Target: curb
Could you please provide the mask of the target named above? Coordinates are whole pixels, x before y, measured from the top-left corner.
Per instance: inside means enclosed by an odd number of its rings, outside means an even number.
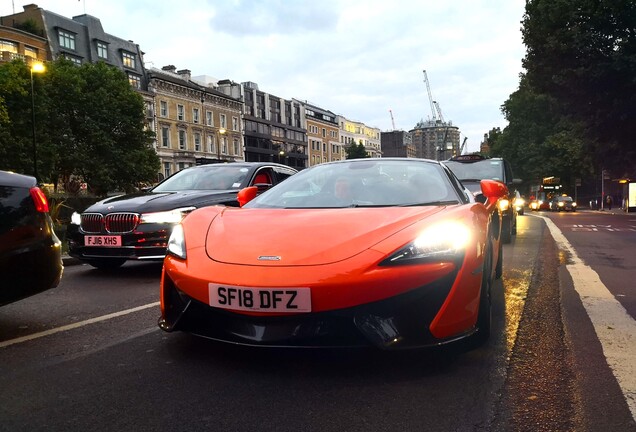
[[[62,255],[62,260],[63,264],[65,267],[70,266],[82,264],[82,261],[76,258],[72,257],[67,254],[63,254],[65,255]]]

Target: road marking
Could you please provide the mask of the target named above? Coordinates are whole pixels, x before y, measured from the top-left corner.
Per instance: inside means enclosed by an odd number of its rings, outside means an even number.
[[[51,329],[42,332],[36,333],[22,337],[0,342],[0,348],[3,348],[12,345],[28,341],[62,332],[74,329],[88,325],[122,316],[160,305],[160,301],[129,309],[109,314],[79,322]]]
[[[587,313],[590,318],[598,338],[602,346],[605,357],[622,391],[634,419],[636,419],[636,321],[630,316],[622,305],[609,291],[601,281],[598,274],[581,260],[574,249],[559,229],[548,217],[535,216],[544,219],[556,243],[570,254],[572,264],[566,264],[567,269],[572,277],[575,289],[579,295]]]

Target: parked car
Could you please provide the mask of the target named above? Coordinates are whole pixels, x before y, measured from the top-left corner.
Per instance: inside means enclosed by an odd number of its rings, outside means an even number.
[[[61,243],[54,231],[47,198],[33,177],[0,170],[0,273],[2,277],[0,292],[0,305],[4,305],[58,286],[63,273],[63,265],[61,255]]]
[[[570,196],[564,195],[559,196],[555,196],[550,202],[549,207],[551,211],[572,211],[572,212],[576,211],[577,204]]]
[[[117,268],[128,260],[164,260],[168,240],[173,228],[184,217],[196,208],[215,205],[238,206],[237,195],[239,190],[248,186],[256,185],[259,191],[265,191],[296,173],[295,169],[284,165],[262,162],[243,162],[237,163],[202,165],[181,170],[149,190],[105,199],[91,206],[80,214],[75,213],[67,230],[69,254],[97,268]]]
[[[487,204],[480,203],[441,162],[411,158],[372,158],[323,163],[304,170],[256,198],[256,188],[250,186],[239,193],[243,208],[211,207],[195,210],[173,230],[164,262],[160,293],[161,307],[160,328],[169,332],[180,330],[224,342],[256,346],[296,347],[369,346],[391,349],[437,346],[467,338],[473,341],[487,340],[490,330],[492,280],[501,276],[502,250],[499,238],[500,214],[495,203],[509,192],[503,183],[484,179],[480,184]]]
[[[459,155],[444,162],[455,174],[465,186],[475,194],[478,200],[484,200],[485,198],[481,197],[480,180],[485,179],[490,179],[499,181],[505,184],[510,192],[507,196],[503,197],[499,202],[500,208],[503,214],[502,237],[503,243],[511,243],[512,235],[516,235],[517,223],[517,212],[516,208],[513,204],[514,192],[514,186],[521,183],[523,180],[513,178],[512,168],[507,160],[500,158],[491,158],[478,154],[470,154],[466,155]]]

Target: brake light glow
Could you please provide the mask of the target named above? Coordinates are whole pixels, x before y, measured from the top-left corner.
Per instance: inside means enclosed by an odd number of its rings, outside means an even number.
[[[45,213],[49,212],[49,204],[47,199],[45,195],[42,190],[38,187],[34,187],[30,189],[30,194],[32,198],[37,211],[40,212]]]

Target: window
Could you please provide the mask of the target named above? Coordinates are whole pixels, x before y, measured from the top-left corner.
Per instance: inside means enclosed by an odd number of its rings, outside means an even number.
[[[171,166],[170,162],[164,162],[164,178],[166,178],[170,177],[171,173]]]
[[[210,111],[206,111],[206,125],[209,126],[214,126],[213,121],[213,113]]]
[[[186,150],[187,143],[186,140],[186,132],[183,130],[179,130],[178,134],[179,142],[179,149],[182,150]]]
[[[166,101],[160,101],[160,116],[163,117],[167,117],[168,115],[168,106]]]
[[[224,114],[220,114],[220,127],[225,129],[227,128],[226,115]]]
[[[193,123],[199,123],[199,109],[197,108],[193,108]]]
[[[134,69],[135,67],[135,55],[131,53],[126,52],[122,52],[122,61],[124,66],[130,68]]]
[[[195,133],[194,136],[194,141],[195,151],[201,151],[201,137],[199,133]]]
[[[180,171],[186,168],[185,162],[179,162],[178,165],[178,170]]]
[[[5,51],[10,52],[16,54],[18,53],[18,44],[14,42],[6,40],[0,40],[0,51]]]
[[[228,148],[227,141],[227,137],[223,137],[222,140],[222,150],[223,154],[228,154]]]
[[[208,135],[207,138],[207,146],[208,152],[212,153],[215,151],[214,146],[213,140],[211,135]]]
[[[98,41],[97,44],[97,54],[99,58],[104,59],[108,59],[108,46],[106,43]]]
[[[140,89],[141,87],[141,81],[140,77],[136,75],[128,74],[128,79],[131,86],[136,89]]]
[[[237,131],[239,130],[238,123],[238,118],[236,117],[232,117],[232,129],[233,131]]]
[[[238,139],[234,139],[233,142],[234,155],[240,156],[239,142]]]
[[[177,105],[177,119],[181,121],[185,120],[184,119],[184,106],[182,105]]]
[[[324,128],[322,128],[322,136],[325,137],[326,137],[326,129]]]
[[[71,61],[77,66],[81,66],[82,62],[81,58],[69,55],[64,55],[64,57]]]
[[[164,125],[161,129],[162,135],[162,146],[165,147],[170,147],[169,131],[170,131],[169,127],[165,126]]]
[[[63,30],[59,30],[58,33],[59,45],[64,48],[72,50],[75,50],[75,35],[71,33],[67,32]]]
[[[29,58],[37,59],[37,54],[38,52],[36,48],[25,46],[25,53],[24,53],[26,57],[31,57]]]

